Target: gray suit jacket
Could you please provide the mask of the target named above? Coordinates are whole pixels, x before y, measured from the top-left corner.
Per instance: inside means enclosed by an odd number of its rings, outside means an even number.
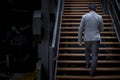
[[[96,13],[97,12],[91,11],[90,12],[82,16],[82,19],[80,23],[78,34],[78,42],[82,42],[82,34],[84,30],[84,41],[99,41],[100,40],[101,42],[100,32],[103,31],[103,25],[104,27],[103,23],[102,16],[101,16]]]

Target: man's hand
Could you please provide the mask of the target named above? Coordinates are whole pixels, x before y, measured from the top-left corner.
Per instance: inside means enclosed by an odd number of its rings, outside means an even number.
[[[79,45],[82,46],[82,42],[78,42]]]

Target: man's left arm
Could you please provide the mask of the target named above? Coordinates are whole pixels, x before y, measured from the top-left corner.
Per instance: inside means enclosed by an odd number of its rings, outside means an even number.
[[[101,15],[100,22],[100,32],[102,32],[103,31],[104,23]]]

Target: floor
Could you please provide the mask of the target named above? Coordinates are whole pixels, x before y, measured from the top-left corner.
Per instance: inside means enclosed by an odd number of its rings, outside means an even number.
[[[11,78],[10,80],[35,80],[36,75],[35,72],[30,72],[28,73],[14,73]]]

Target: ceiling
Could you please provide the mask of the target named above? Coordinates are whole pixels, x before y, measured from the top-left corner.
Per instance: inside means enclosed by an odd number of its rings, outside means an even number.
[[[30,21],[34,10],[37,10],[41,8],[41,0],[1,0],[0,3],[0,11],[1,9],[0,14],[0,21],[2,21],[0,25],[4,25],[15,24],[19,24],[17,25],[22,24],[28,24]]]

